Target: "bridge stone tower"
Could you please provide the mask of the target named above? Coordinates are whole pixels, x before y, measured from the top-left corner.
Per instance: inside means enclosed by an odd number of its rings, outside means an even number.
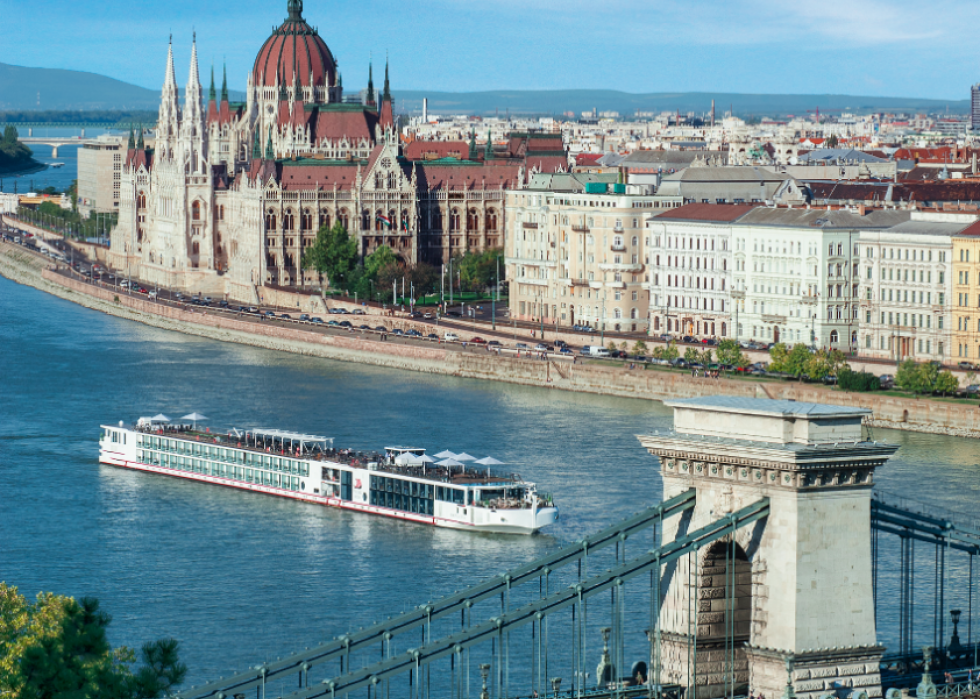
[[[872,589],[870,506],[874,472],[898,447],[862,439],[862,419],[869,410],[789,401],[715,396],[665,402],[674,409],[674,430],[639,438],[642,445],[659,458],[665,499],[694,487],[697,493],[696,508],[664,523],[663,539],[666,543],[763,498],[770,498],[770,516],[664,568],[662,585],[665,592],[660,614],[662,681],[687,685],[693,672],[699,699],[724,696],[727,670],[734,664],[736,690],[750,688],[772,699],[782,696],[787,680],[786,660],[793,659],[793,679],[798,698],[814,699],[823,694],[860,688],[871,697],[881,696],[879,661],[884,649],[877,642]],[[696,654],[687,641],[696,634]]]

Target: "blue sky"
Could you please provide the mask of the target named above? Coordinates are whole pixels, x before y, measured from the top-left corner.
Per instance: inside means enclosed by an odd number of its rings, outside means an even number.
[[[390,54],[393,88],[443,90],[608,88],[634,92],[834,93],[966,100],[970,84],[980,81],[980,53],[974,31],[980,24],[980,2],[957,0],[788,0],[305,0],[305,13],[338,58],[346,89],[364,86],[371,52],[377,66]],[[196,29],[203,72],[227,59],[230,87],[240,90],[262,42],[285,16],[286,0],[0,0],[4,30],[0,44],[0,62],[18,65],[77,69],[96,72],[156,90],[162,83],[168,33],[173,32],[180,83],[186,79],[192,30]]]

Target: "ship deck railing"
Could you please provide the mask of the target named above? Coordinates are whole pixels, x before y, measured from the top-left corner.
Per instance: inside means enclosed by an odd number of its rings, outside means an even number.
[[[390,463],[383,454],[376,452],[360,452],[355,450],[331,448],[283,449],[279,445],[265,444],[266,440],[256,437],[254,444],[250,443],[249,435],[244,439],[229,433],[202,431],[189,426],[157,426],[149,427],[135,427],[134,431],[150,436],[161,436],[178,439],[193,444],[198,443],[219,445],[224,448],[233,448],[258,454],[339,464],[369,469],[374,473],[386,473],[417,478],[433,482],[452,485],[499,486],[503,488],[527,485],[518,473],[502,473],[483,466],[478,467],[404,466]],[[327,482],[335,482],[326,477]],[[373,462],[377,466],[369,467]]]

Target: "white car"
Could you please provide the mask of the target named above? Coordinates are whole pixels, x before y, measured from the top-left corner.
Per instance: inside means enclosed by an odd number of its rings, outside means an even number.
[[[444,333],[444,341],[449,342],[458,342],[459,338],[457,334],[450,332]]]

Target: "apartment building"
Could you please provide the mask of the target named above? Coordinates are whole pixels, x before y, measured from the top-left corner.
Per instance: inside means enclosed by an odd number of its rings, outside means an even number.
[[[509,230],[504,244],[510,288],[510,311],[513,318],[555,326],[587,325],[608,331],[647,332],[649,320],[649,241],[644,222],[657,211],[680,203],[655,196],[649,186],[617,184],[617,174],[535,174],[526,188],[506,191]]]
[[[87,143],[78,149],[78,207],[83,216],[89,216],[92,212],[105,213],[117,212],[119,208],[123,160],[126,154],[124,137],[110,135],[99,136],[95,142]]]
[[[722,338],[731,337],[731,223],[748,213],[752,208],[742,205],[689,204],[657,215],[646,222],[647,237],[650,241],[650,334],[657,335],[665,334],[716,337]]]
[[[950,348],[951,359],[958,362],[965,361],[975,365],[980,364],[980,224],[974,224],[952,237],[952,290],[950,294],[951,310],[950,329],[951,333]]]
[[[868,356],[900,361],[906,358],[947,361],[957,353],[951,346],[953,277],[953,237],[970,228],[977,220],[975,215],[914,211],[908,221],[883,230],[861,232],[860,240],[862,272],[860,298],[862,321],[860,345],[862,353]]]
[[[646,226],[651,233],[651,332],[769,342],[797,343],[848,350],[857,346],[859,332],[857,269],[859,232],[887,228],[908,220],[909,212],[876,210],[870,213],[741,205],[689,204],[653,217]]]

